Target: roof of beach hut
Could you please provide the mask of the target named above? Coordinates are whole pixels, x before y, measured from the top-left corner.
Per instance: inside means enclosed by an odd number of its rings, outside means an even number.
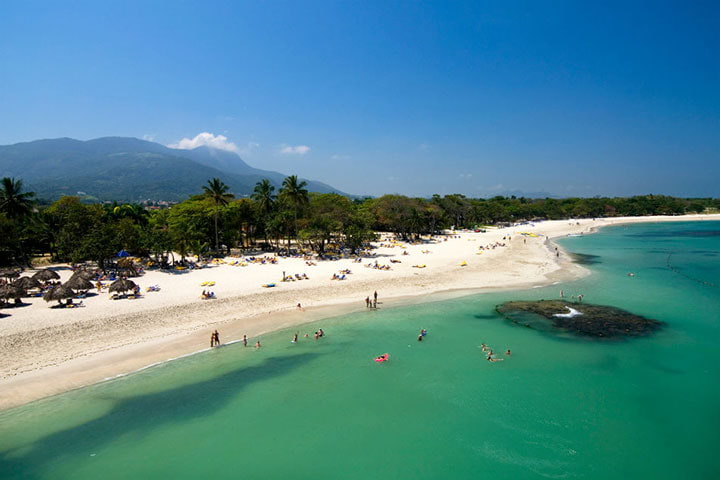
[[[23,288],[10,284],[12,285],[4,285],[0,286],[0,298],[19,298],[26,294]]]
[[[75,290],[89,290],[93,288],[93,284],[88,280],[78,275],[72,277],[66,282],[62,285],[68,288]]]
[[[40,282],[35,278],[24,276],[26,277],[21,277],[13,282],[13,286],[14,285],[26,290],[34,288],[37,288],[41,286]]]
[[[43,299],[48,302],[55,300],[60,300],[74,297],[75,293],[69,288],[63,285],[55,285],[52,289],[48,290],[43,296]]]
[[[11,269],[3,269],[1,270],[0,271],[0,277],[10,278],[14,278],[18,277],[21,273],[17,270]]]
[[[59,279],[60,277],[58,273],[52,270],[48,269],[44,269],[35,273],[32,278],[42,281],[52,280],[55,279]]]
[[[83,270],[77,270],[72,274],[71,279],[75,277],[79,277],[86,280],[91,280],[95,279],[96,275],[96,273],[92,271],[81,269]]]
[[[137,286],[133,281],[125,279],[118,279],[111,284],[109,288],[109,292],[123,292],[128,291],[133,289]]]

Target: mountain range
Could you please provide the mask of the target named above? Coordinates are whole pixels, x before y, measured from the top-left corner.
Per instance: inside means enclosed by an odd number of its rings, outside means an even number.
[[[239,197],[250,195],[256,183],[266,178],[278,189],[286,175],[281,173],[253,168],[235,153],[203,146],[190,150],[173,149],[157,143],[130,137],[104,137],[92,140],[82,141],[69,138],[49,139],[0,146],[0,177],[11,177],[23,179],[25,190],[35,192],[41,200],[54,200],[63,195],[78,195],[87,200],[132,202],[153,201],[181,201],[194,194],[199,194],[208,180],[217,177],[229,186],[232,193]],[[320,193],[342,192],[321,182],[304,179],[307,183],[307,190]]]

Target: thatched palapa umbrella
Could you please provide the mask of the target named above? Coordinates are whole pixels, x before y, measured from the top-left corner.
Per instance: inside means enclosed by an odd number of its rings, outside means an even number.
[[[96,273],[91,271],[85,270],[76,270],[71,277],[71,279],[75,277],[79,277],[86,280],[91,281],[89,280],[94,280],[96,276]]]
[[[58,273],[52,270],[48,269],[44,269],[35,273],[32,277],[40,281],[46,281],[55,279],[59,279],[60,277]]]
[[[56,300],[60,303],[62,299],[66,299],[74,297],[74,292],[69,288],[62,285],[57,285],[50,289],[43,295],[43,299],[48,302]]]
[[[14,299],[18,299],[25,295],[25,291],[20,287],[10,284],[12,285],[6,285],[0,286],[0,298],[8,299],[12,298]]]
[[[133,289],[137,286],[133,281],[125,279],[118,279],[111,284],[109,288],[109,292],[125,292]]]
[[[2,269],[4,270],[0,270],[0,277],[4,277],[9,279],[12,278],[17,278],[20,274],[20,272],[16,270],[10,269]]]
[[[37,279],[30,277],[21,277],[12,283],[13,285],[21,288],[27,290],[34,288],[38,288],[42,285],[40,283]]]
[[[94,288],[93,284],[88,280],[79,275],[75,276],[75,275],[62,285],[65,287],[75,290],[84,290],[86,291]]]

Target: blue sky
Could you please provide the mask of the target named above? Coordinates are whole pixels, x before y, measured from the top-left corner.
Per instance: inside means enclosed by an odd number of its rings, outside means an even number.
[[[685,196],[720,196],[720,2],[450,2],[396,2],[386,1],[199,2],[33,2],[0,2],[0,145],[60,136],[88,139],[104,136],[134,136],[168,144],[196,144],[204,139],[237,151],[250,165],[321,180],[349,193],[423,195],[457,193],[480,197],[516,191],[588,196],[658,193]]]

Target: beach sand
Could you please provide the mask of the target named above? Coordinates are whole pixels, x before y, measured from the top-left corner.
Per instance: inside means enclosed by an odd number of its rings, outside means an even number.
[[[317,262],[316,266],[308,266],[302,258],[279,258],[277,264],[249,264],[243,267],[223,264],[181,273],[150,271],[133,280],[143,288],[143,298],[111,300],[106,292],[84,299],[82,308],[54,309],[40,298],[25,299],[30,305],[0,310],[0,409],[6,409],[48,396],[95,383],[209,348],[210,333],[217,328],[222,343],[237,341],[246,333],[251,343],[267,332],[296,326],[303,335],[301,324],[366,309],[365,298],[378,291],[378,308],[442,297],[456,296],[493,289],[517,289],[568,281],[589,273],[586,269],[574,263],[561,249],[558,257],[551,239],[572,234],[587,234],[602,226],[625,223],[664,221],[720,220],[720,215],[567,220],[549,221],[515,227],[489,229],[485,232],[453,232],[422,244],[394,244],[379,241],[372,257],[357,263],[350,259]],[[281,283],[283,272],[289,275],[305,273],[310,279]],[[344,268],[353,271],[343,281],[330,279]],[[210,300],[200,299],[203,289],[211,289],[218,298]],[[72,274],[68,267],[57,266],[63,282]],[[497,243],[506,245],[480,252],[479,247]],[[376,262],[392,269],[382,270],[365,267]],[[145,292],[149,285],[159,285],[160,292]],[[211,288],[200,285],[207,281],[216,282]],[[275,288],[262,288],[266,283],[275,283]],[[530,232],[539,236],[523,236],[520,232]]]

